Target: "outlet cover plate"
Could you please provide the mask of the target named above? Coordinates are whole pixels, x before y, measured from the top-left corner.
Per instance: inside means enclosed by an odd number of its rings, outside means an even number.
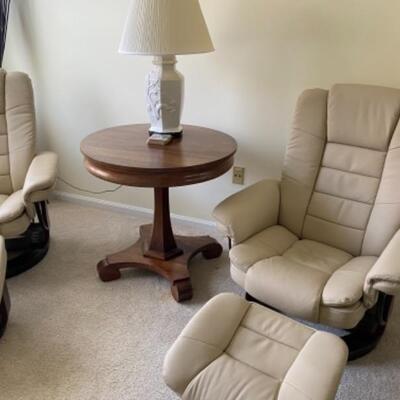
[[[244,185],[245,169],[246,168],[242,167],[234,166],[233,171],[233,178],[232,182],[235,184]]]

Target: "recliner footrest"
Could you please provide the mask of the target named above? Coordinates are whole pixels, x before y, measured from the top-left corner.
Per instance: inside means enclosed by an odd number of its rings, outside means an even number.
[[[221,294],[210,300],[191,320],[169,351],[164,362],[163,376],[168,386],[187,400],[231,400],[235,399],[264,400],[272,399],[281,400],[333,400],[335,396],[348,356],[348,348],[341,339],[331,334],[317,331],[257,304],[251,303],[234,294]]]

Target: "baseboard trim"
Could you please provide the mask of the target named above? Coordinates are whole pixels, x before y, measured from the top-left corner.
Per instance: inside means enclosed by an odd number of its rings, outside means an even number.
[[[58,199],[72,203],[84,205],[89,205],[101,208],[129,214],[141,214],[152,215],[154,210],[150,209],[131,205],[87,196],[61,191],[52,191],[52,197]],[[171,218],[178,221],[188,222],[203,225],[215,227],[215,222],[208,220],[192,217],[190,217],[172,213]]]

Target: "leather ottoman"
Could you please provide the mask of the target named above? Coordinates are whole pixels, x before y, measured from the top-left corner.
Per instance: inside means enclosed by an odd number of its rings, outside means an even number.
[[[209,301],[193,318],[185,328],[166,356],[163,369],[163,376],[168,386],[186,400],[330,400],[334,399],[347,360],[348,352],[347,346],[340,338],[328,333],[317,331],[260,305],[248,302],[235,294],[220,294]]]

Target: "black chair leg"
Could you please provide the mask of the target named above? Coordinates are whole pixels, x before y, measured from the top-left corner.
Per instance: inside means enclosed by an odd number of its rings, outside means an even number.
[[[393,303],[393,297],[382,293],[380,293],[377,304],[372,309],[368,310],[363,318],[356,327],[348,331],[349,333],[342,337],[349,349],[349,361],[357,359],[371,352],[378,344],[385,331],[392,307]]]
[[[6,277],[9,278],[20,274],[30,269],[39,263],[44,258],[48,251],[50,234],[49,229],[49,220],[47,210],[47,205],[45,201],[36,203],[35,206],[38,222],[33,222],[25,233],[19,237],[5,240],[6,248],[9,255],[7,263],[7,272]]]
[[[7,324],[9,315],[10,307],[10,300],[8,290],[6,283],[4,283],[3,292],[2,297],[0,301],[0,338],[2,337],[5,331]]]

